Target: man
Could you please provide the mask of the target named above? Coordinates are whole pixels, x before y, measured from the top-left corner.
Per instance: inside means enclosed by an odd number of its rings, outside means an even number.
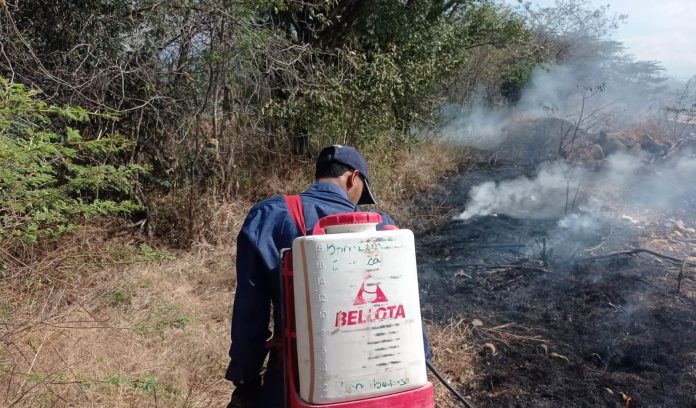
[[[281,357],[275,350],[271,351],[262,383],[260,375],[263,363],[268,353],[266,342],[270,338],[269,322],[272,304],[274,327],[280,329],[280,249],[291,247],[294,239],[301,235],[282,196],[275,196],[258,203],[251,209],[238,236],[237,245],[237,287],[234,301],[231,336],[232,342],[229,353],[231,359],[225,377],[234,383],[235,389],[229,407],[248,407],[281,408],[284,388]],[[306,230],[311,231],[317,221],[328,215],[356,211],[356,205],[376,204],[370,187],[366,161],[353,147],[334,145],[323,149],[317,158],[315,175],[316,183],[300,195],[305,219]],[[393,225],[392,219],[382,212],[383,225]],[[426,359],[430,360],[430,347],[424,335]]]

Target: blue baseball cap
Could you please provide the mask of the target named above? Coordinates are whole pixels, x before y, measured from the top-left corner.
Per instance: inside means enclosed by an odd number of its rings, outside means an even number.
[[[360,155],[356,149],[350,146],[340,145],[334,145],[323,148],[319,155],[316,164],[317,174],[332,163],[339,163],[358,171],[362,177],[365,187],[357,204],[359,205],[372,204],[376,203],[369,184],[369,178],[368,174],[367,163],[364,158]]]

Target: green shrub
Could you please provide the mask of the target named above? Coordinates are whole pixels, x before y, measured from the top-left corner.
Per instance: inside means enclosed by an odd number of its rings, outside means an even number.
[[[13,238],[34,242],[42,238],[52,238],[71,231],[84,220],[97,216],[127,213],[139,207],[127,199],[132,194],[133,184],[138,174],[146,170],[139,165],[118,165],[118,155],[130,146],[125,138],[115,135],[104,135],[91,139],[84,138],[79,131],[68,124],[87,123],[94,114],[79,107],[49,105],[38,98],[39,91],[26,89],[22,84],[13,83],[0,76],[0,242]]]
[[[111,385],[128,388],[147,394],[151,394],[155,393],[169,397],[173,396],[169,392],[165,390],[161,383],[154,377],[150,375],[145,375],[142,377],[130,377],[121,373],[114,373],[109,375],[108,375],[104,382]]]
[[[157,249],[143,243],[139,245],[138,249],[140,253],[140,260],[143,262],[157,262],[161,261],[174,260],[176,259],[175,255],[168,251],[164,249]]]
[[[131,289],[127,288],[120,287],[109,291],[103,295],[103,299],[106,304],[111,307],[123,307],[131,305],[134,294]]]
[[[178,305],[163,300],[155,302],[151,307],[146,317],[136,324],[133,328],[135,332],[143,336],[154,335],[162,335],[165,331],[173,329],[184,329],[195,322],[195,318],[181,310]]]

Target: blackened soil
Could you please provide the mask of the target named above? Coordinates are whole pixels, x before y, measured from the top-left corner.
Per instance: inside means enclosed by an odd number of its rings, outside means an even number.
[[[637,234],[629,222],[605,220],[606,226],[572,241],[553,241],[550,237],[557,236],[558,220],[521,220],[500,215],[452,222],[442,228],[421,234],[417,239],[424,318],[445,321],[452,315],[462,316],[469,321],[479,320],[484,324],[473,328],[475,341],[480,350],[475,360],[475,379],[461,389],[477,407],[696,407],[696,285],[693,280],[683,281],[680,293],[675,291],[680,267],[650,256],[613,257],[587,260],[591,256],[635,247]],[[451,204],[463,206],[467,190],[474,180],[500,177],[491,169],[459,178],[464,193],[450,195]],[[482,345],[487,341],[496,347],[496,355]],[[453,192],[458,180],[451,179]]]

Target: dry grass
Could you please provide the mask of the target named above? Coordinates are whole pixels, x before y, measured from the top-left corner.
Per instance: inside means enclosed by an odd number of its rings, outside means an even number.
[[[471,152],[465,148],[443,143],[433,143],[425,142],[409,150],[397,151],[385,156],[382,152],[391,151],[387,148],[375,148],[366,153],[370,165],[371,179],[375,194],[379,202],[379,209],[389,214],[403,227],[414,229],[421,229],[443,221],[449,214],[449,209],[436,202],[431,203],[428,207],[415,207],[409,204],[411,200],[416,194],[421,194],[436,187],[444,175],[456,171],[459,166],[471,159]]]
[[[196,217],[189,221],[174,214],[160,215],[160,222],[188,222],[195,244],[189,249],[173,253],[157,248],[161,244],[134,233],[135,228],[106,224],[94,225],[52,247],[35,250],[30,262],[23,262],[6,251],[0,253],[1,259],[7,266],[0,290],[0,406],[35,407],[109,406],[214,407],[224,406],[233,387],[222,378],[228,359],[230,310],[234,292],[234,240],[251,202],[250,197],[245,196],[231,202],[199,197],[195,203]],[[393,213],[397,219],[409,220],[405,204],[412,195],[433,186],[444,173],[457,167],[455,150],[432,144],[425,144],[407,152],[397,152],[377,160],[374,152],[368,154],[372,164],[374,184],[383,209]],[[437,357],[436,364],[456,383],[465,383],[471,374],[471,356],[466,325],[454,322],[449,325],[432,327],[431,334]],[[276,192],[297,193],[311,183],[312,163],[297,162],[285,164],[259,180],[258,194],[266,196]],[[175,211],[186,203],[171,196],[171,210]],[[447,399],[439,389],[438,399],[447,407]],[[300,165],[307,169],[295,173],[289,170]]]
[[[18,305],[4,323],[7,330],[2,340],[0,385],[6,391],[1,404],[20,406],[183,406],[197,407],[220,406],[229,397],[230,387],[222,377],[227,361],[226,354],[234,275],[232,250],[217,250],[181,253],[176,260],[141,262],[129,266],[104,268],[83,278],[82,289],[56,289],[47,291],[33,304]]]
[[[451,318],[449,322],[428,324],[428,334],[433,353],[433,365],[444,378],[456,389],[461,389],[463,384],[469,384],[474,378],[474,367],[478,351],[472,338],[473,334],[473,326],[462,318]],[[462,406],[435,377],[431,376],[430,380],[435,386],[436,405],[440,408],[458,408]]]
[[[530,343],[537,344],[546,351],[548,356],[567,360],[567,358],[549,350],[550,343],[536,333],[532,328],[522,325],[509,323],[489,327],[477,319],[470,320],[462,316],[455,316],[444,322],[431,322],[427,324],[429,336],[433,350],[433,364],[444,378],[467,399],[464,389],[477,394],[481,392],[482,372],[477,372],[476,367],[480,367],[500,354],[523,343]],[[436,406],[442,408],[457,408],[462,406],[435,377],[431,376],[431,381],[435,386]]]
[[[315,163],[311,160],[290,156],[276,158],[274,168],[257,168],[250,171],[251,177],[254,181],[253,186],[241,187],[234,199],[221,199],[214,194],[201,197],[199,192],[188,189],[179,190],[164,196],[150,198],[152,210],[150,214],[151,228],[168,246],[179,248],[187,248],[193,244],[223,245],[233,241],[237,229],[230,227],[246,209],[256,201],[278,194],[296,194],[302,192],[313,182]],[[379,209],[388,213],[403,227],[420,229],[434,225],[450,217],[450,209],[438,203],[417,207],[410,202],[413,197],[435,187],[445,174],[457,170],[458,166],[471,160],[471,152],[464,148],[442,143],[423,142],[409,148],[397,149],[387,145],[372,146],[362,150],[370,164],[371,182],[379,204]]]

